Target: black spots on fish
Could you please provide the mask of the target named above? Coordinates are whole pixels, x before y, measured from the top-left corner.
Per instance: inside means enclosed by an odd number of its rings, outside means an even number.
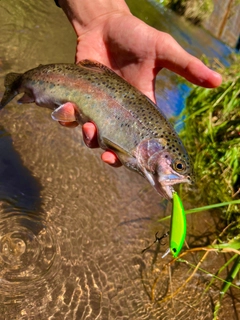
[[[183,145],[183,144],[180,139],[176,142],[181,146]]]
[[[120,126],[122,128],[126,127],[124,128],[131,128],[129,127],[133,125],[129,122],[122,122]]]
[[[131,101],[132,100],[128,101],[128,105],[131,106],[135,107],[137,104],[135,100]]]
[[[48,70],[46,69],[42,69],[41,71],[41,75],[42,73],[43,75],[48,73]]]
[[[115,115],[115,119],[118,120],[120,120],[120,115]]]
[[[182,158],[186,160],[187,162],[188,160],[188,156],[186,154],[182,153],[180,153]]]
[[[57,73],[61,73],[65,74],[65,69],[63,72],[63,69],[59,66],[57,66],[54,71]],[[67,68],[66,67],[66,69],[67,69]]]
[[[65,69],[69,71],[73,70],[72,69],[72,66],[70,65],[66,65]]]
[[[153,123],[154,121],[154,116],[153,118],[152,116],[148,118],[149,123]]]
[[[129,128],[130,127],[130,123],[124,122],[125,123],[121,123],[121,127],[123,128],[124,127],[128,127]]]

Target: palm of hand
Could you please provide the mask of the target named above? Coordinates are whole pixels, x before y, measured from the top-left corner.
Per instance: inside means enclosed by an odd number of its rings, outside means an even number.
[[[147,25],[137,18],[129,14],[112,13],[111,15],[99,17],[97,22],[95,19],[82,34],[78,38],[78,42],[76,56],[76,61],[87,59],[96,60],[108,66],[145,94],[151,99],[155,101],[154,91],[155,79],[158,72],[164,67],[184,77],[192,83],[206,87],[217,87],[221,82],[221,77],[207,67],[198,59],[189,54],[168,34],[159,31]]]
[[[157,73],[164,67],[184,77],[188,80],[195,84],[210,88],[220,85],[221,81],[221,76],[217,74],[204,65],[200,60],[187,53],[170,35],[156,30],[130,14],[117,12],[102,16],[91,22],[78,38],[76,54],[76,62],[85,59],[89,59],[98,61],[109,67],[146,95],[155,102],[155,95],[154,90]],[[88,123],[83,126],[83,134],[85,143],[90,147],[97,147],[97,132],[93,124]],[[118,167],[120,163],[114,153],[104,152],[101,160]]]
[[[164,41],[171,36],[156,30],[148,26],[140,20],[133,16],[124,14],[123,16],[118,15],[113,15],[109,18],[94,24],[95,25],[78,38],[76,57],[77,62],[84,59],[90,59],[98,61],[109,67],[145,94],[155,102],[154,91],[154,86],[156,75],[161,68],[157,54],[156,46],[157,42],[162,41],[164,51]]]

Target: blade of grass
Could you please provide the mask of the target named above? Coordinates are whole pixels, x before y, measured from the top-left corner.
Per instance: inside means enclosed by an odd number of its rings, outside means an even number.
[[[212,278],[212,279],[209,283],[204,291],[205,294],[208,290],[209,290],[215,279],[217,279],[218,275],[233,261],[235,260],[238,255],[236,254],[233,256],[228,260],[227,261],[223,266],[221,266]]]
[[[220,296],[218,301],[215,306],[214,311],[214,316],[213,320],[217,320],[218,318],[218,313],[221,306],[221,302],[225,294],[228,290],[230,286],[237,287],[232,283],[235,278],[237,275],[240,269],[240,256],[238,255],[236,255],[237,257],[235,262],[231,270],[230,271],[228,276],[224,283],[220,292]],[[239,290],[239,287],[238,288]]]
[[[209,210],[229,205],[238,204],[240,204],[240,200],[232,200],[234,201],[230,201],[214,204],[210,205],[196,208],[187,210],[186,209],[185,213],[188,214],[196,213]],[[165,217],[158,220],[158,222],[161,222],[170,219],[171,215],[169,215]]]

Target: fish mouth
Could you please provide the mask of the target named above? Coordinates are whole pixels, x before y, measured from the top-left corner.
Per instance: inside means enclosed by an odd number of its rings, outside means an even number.
[[[158,180],[161,187],[161,191],[159,190],[167,199],[172,199],[173,195],[173,194],[175,191],[173,187],[173,185],[183,183],[190,183],[189,179],[185,176],[174,174],[171,174],[167,175],[162,175]]]
[[[173,199],[173,194],[175,191],[173,187],[173,185],[181,183],[190,183],[191,185],[191,181],[189,179],[189,177],[181,175],[177,173],[170,172],[163,174],[163,173],[159,175],[151,173],[145,169],[147,168],[143,168],[143,174],[145,177],[160,195],[165,198],[169,200]]]

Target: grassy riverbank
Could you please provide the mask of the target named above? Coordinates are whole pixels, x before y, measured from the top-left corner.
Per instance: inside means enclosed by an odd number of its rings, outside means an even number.
[[[192,157],[197,178],[197,193],[194,198],[208,204],[223,202],[240,199],[240,74],[239,70],[240,56],[234,54],[232,66],[228,68],[217,67],[223,76],[223,83],[219,88],[212,90],[196,87],[192,91],[187,100],[186,107],[184,111],[185,123],[185,127],[181,132],[181,136],[189,153]],[[240,229],[240,207],[233,205],[227,208],[223,213],[223,217],[229,224],[232,220],[236,220],[238,229]]]
[[[240,55],[233,55],[232,65],[228,68],[224,68],[220,63],[215,61],[215,70],[217,63],[218,70],[223,76],[223,83],[219,88],[212,90],[196,87],[191,92],[187,100],[183,116],[185,125],[180,135],[188,151],[192,158],[196,177],[196,187],[192,190],[192,194],[189,198],[195,199],[193,205],[196,207],[203,203],[209,206],[205,209],[212,209],[216,203],[221,207],[217,209],[220,215],[223,227],[217,236],[212,245],[205,248],[190,249],[189,251],[207,250],[201,260],[206,259],[207,253],[214,249],[226,255],[226,262],[216,273],[206,288],[207,291],[223,270],[228,270],[227,277],[222,279],[223,283],[218,301],[215,304],[213,319],[218,319],[218,315],[224,294],[226,293],[231,286],[237,288],[234,282],[239,273],[240,265],[240,257],[239,253],[240,245],[240,73],[239,69],[240,59]],[[194,270],[193,275],[200,267],[201,263],[199,263]],[[184,195],[184,186],[182,192]]]
[[[196,24],[200,24],[210,16],[213,10],[214,6],[214,5],[212,0],[158,0],[161,4],[165,6],[179,14],[185,16],[185,18],[189,20],[193,23]]]

